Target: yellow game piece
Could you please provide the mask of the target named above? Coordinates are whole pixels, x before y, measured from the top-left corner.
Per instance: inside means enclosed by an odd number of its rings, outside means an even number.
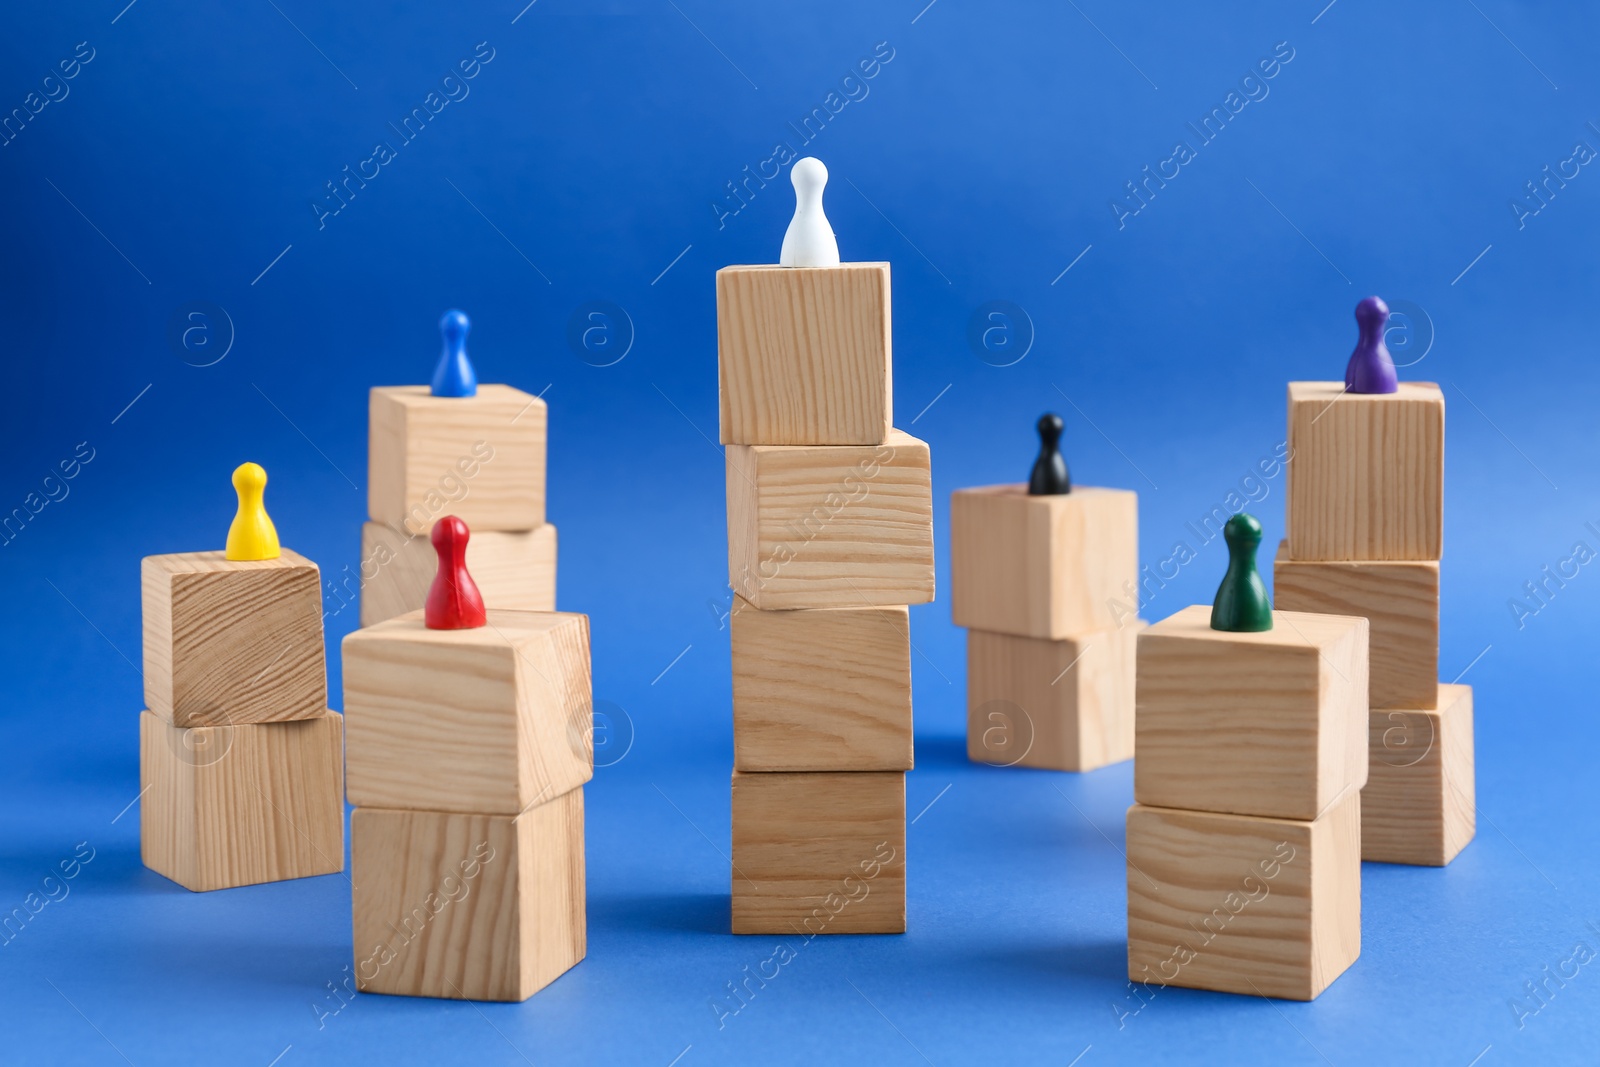
[[[267,478],[265,470],[255,462],[245,462],[233,472],[232,481],[238,497],[238,510],[228,532],[225,555],[228,560],[245,561],[274,559],[280,557],[280,545],[275,527],[264,507],[263,496]]]

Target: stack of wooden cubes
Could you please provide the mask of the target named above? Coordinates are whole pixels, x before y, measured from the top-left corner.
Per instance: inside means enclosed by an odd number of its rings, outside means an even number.
[[[726,446],[729,578],[736,596],[731,622],[735,755],[732,789],[732,926],[734,933],[887,933],[905,930],[905,775],[913,761],[908,605],[931,601],[935,595],[929,446],[892,426],[890,272],[888,263],[848,263],[827,267],[732,266],[717,272],[721,439]]]
[[[1443,866],[1475,836],[1475,789],[1472,687],[1439,682],[1438,669],[1445,398],[1436,383],[1402,382],[1393,394],[1354,394],[1335,382],[1293,382],[1288,386],[1288,494],[1285,541],[1279,546],[1275,567],[1275,603],[1283,609],[1362,616],[1371,624],[1370,725],[1370,777],[1362,802],[1362,856],[1370,861]]]
[[[483,384],[472,397],[434,396],[426,386],[373,387],[369,401],[369,520],[363,525],[360,618],[363,627],[422,607],[435,572],[435,558],[427,537],[434,522],[446,513],[460,516],[472,530],[467,561],[488,607],[547,612],[555,609],[557,530],[546,519],[547,406],[543,400],[506,384]]]
[[[1256,633],[1212,630],[1210,606],[1190,606],[1144,630],[1138,640],[1135,803],[1127,815],[1129,974],[1131,981],[1300,1000],[1311,1000],[1360,956],[1361,789],[1367,778],[1367,620],[1360,618],[1272,611],[1272,629]]]
[[[1134,695],[1136,642],[1144,623],[1138,619],[1137,496],[1133,491],[1079,486],[1062,495],[1029,495],[1027,484],[1006,484],[957,490],[951,497],[952,618],[967,631],[968,758],[990,764],[1084,771],[1132,758],[1134,751]]]
[[[467,629],[430,629],[418,609],[348,634],[343,643],[348,799],[356,807],[351,822],[355,977],[362,991],[500,1001],[523,1001],[583,958],[586,949],[583,785],[592,775],[592,697],[588,620],[585,615],[504,608],[484,586],[488,625]],[[373,518],[413,533],[428,565],[413,598],[421,605],[438,566],[428,526],[447,509],[471,526],[466,569],[509,557],[484,553],[518,553],[543,520],[545,407],[542,401],[506,386],[484,386],[470,397],[432,397],[424,387],[372,390],[371,496]],[[454,499],[436,499],[438,487],[453,477],[467,485]]]
[[[275,559],[228,560],[222,551],[148,556],[142,562],[143,655],[146,710],[140,715],[141,849],[144,865],[192,890],[201,891],[342,871],[344,854],[342,716],[328,708],[319,568],[314,563],[285,548]]]

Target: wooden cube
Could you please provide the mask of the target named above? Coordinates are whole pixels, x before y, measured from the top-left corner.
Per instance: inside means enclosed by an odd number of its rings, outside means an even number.
[[[735,773],[732,780],[732,932],[738,934],[902,933],[905,929],[905,862],[906,826],[903,772]]]
[[[532,611],[554,611],[557,567],[557,528],[546,522],[528,531],[472,531],[467,547],[466,564],[489,608]],[[405,535],[386,525],[369,521],[363,525],[360,583],[360,624],[365,627],[423,607],[437,569],[437,556],[429,537]]]
[[[1364,616],[1370,622],[1369,707],[1374,708],[1429,709],[1438,694],[1439,561],[1300,561],[1289,558],[1286,541],[1280,543],[1274,565],[1274,605],[1281,610],[1326,614]]]
[[[736,596],[731,619],[735,768],[744,771],[905,771],[913,766],[913,753],[909,621],[907,607],[855,607],[760,611]]]
[[[186,728],[174,726],[147,710],[140,714],[141,857],[147,867],[195,892],[341,872],[344,859],[342,716],[325,708],[319,717],[294,721]]]
[[[1370,772],[1362,797],[1362,858],[1369,861],[1432,866],[1446,866],[1475,835],[1475,778],[1472,689],[1465,685],[1439,684],[1435,710],[1372,710],[1370,714]]]
[[[1286,522],[1290,556],[1296,560],[1437,560],[1442,556],[1444,397],[1435,383],[1402,382],[1394,394],[1351,394],[1338,382],[1290,382],[1288,388],[1288,448]]]
[[[958,626],[995,633],[1059,640],[1089,631],[1112,629],[1129,621],[1138,602],[1138,542],[1137,495],[1134,491],[1077,486],[1069,494],[1030,496],[1022,483],[961,489],[951,494],[951,617]]]
[[[145,700],[150,711],[179,727],[270,722],[321,717],[328,707],[320,576],[316,564],[285,548],[276,560],[229,561],[221,551],[145,556],[141,568]]]
[[[1301,820],[1317,819],[1337,798],[1364,785],[1367,779],[1367,619],[1273,611],[1273,630],[1254,633],[1221,632],[1209,628],[1211,607],[1197,604],[1151,626],[1139,635],[1137,657],[1135,799],[1143,805]]]
[[[428,534],[435,520],[449,513],[462,518],[473,532],[534,529],[545,521],[547,407],[542,400],[506,384],[479,385],[474,397],[434,397],[427,386],[374,387],[369,398],[369,519],[417,535]]]
[[[1131,981],[1305,1001],[1314,999],[1360,956],[1361,799],[1353,789],[1320,818],[1310,822],[1132,806],[1127,817],[1128,961]]]
[[[1134,757],[1135,672],[1137,637],[1146,624],[1138,619],[1121,628],[1095,631],[1059,641],[969,630],[967,634],[967,752],[972,761],[1004,766],[1018,765],[1068,771],[1086,771]]]
[[[720,398],[720,438],[723,444],[874,445],[886,441],[892,425],[890,270],[889,263],[852,263],[828,268],[787,268],[775,266],[729,266],[716,275]]]
[[[343,641],[344,700],[349,734],[347,764],[349,802],[359,806],[514,815],[581,785],[592,777],[592,696],[587,615],[489,610],[485,628],[434,631],[424,626],[423,612],[413,612],[349,634]]]
[[[586,952],[586,914],[583,792],[579,787],[514,816],[357,808],[351,818],[354,948],[357,987],[363,992],[490,1001],[524,1001],[583,959]]]
[[[930,458],[927,444],[895,429],[883,444],[872,446],[728,446],[726,466],[730,586],[759,609],[904,605],[928,602],[935,597]]]

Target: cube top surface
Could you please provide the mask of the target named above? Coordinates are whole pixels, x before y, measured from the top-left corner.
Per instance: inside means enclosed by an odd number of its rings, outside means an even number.
[[[142,557],[142,567],[154,573],[164,572],[173,576],[188,575],[205,575],[222,573],[288,569],[300,567],[318,569],[316,564],[287,548],[281,548],[279,557],[262,560],[228,560],[222,549],[194,552],[164,554]]]
[[[1401,381],[1395,393],[1381,394],[1362,394],[1347,391],[1342,381],[1290,381],[1288,385],[1290,403],[1320,400],[1329,403],[1389,405],[1418,401],[1443,402],[1442,388],[1436,383],[1417,381]]]
[[[879,441],[860,444],[838,445],[810,443],[777,444],[757,443],[740,446],[749,449],[754,456],[814,462],[831,466],[850,462],[856,454],[869,453],[872,448],[906,449],[924,453],[930,451],[927,443],[900,429],[890,427]],[[849,453],[841,452],[842,447],[850,449]]]
[[[769,265],[731,266],[718,271],[716,278],[720,400],[720,437],[723,444],[874,444],[882,442],[892,423],[892,365],[889,263],[849,263],[825,268],[789,268]]]
[[[888,272],[892,265],[887,261],[852,261],[824,267],[788,267],[777,264],[732,264],[719,269],[718,274],[758,271],[784,272],[793,275],[799,275],[807,273],[829,273],[865,270]]]
[[[546,408],[545,401],[516,387],[505,384],[479,384],[475,395],[468,397],[433,396],[428,385],[375,386],[371,388],[371,393],[392,401],[409,410],[435,409],[444,411],[467,412],[479,409],[489,412],[508,404],[516,405],[514,412],[525,406],[541,410]]]
[[[1111,494],[1137,498],[1134,490],[1078,485],[1074,485],[1069,493],[1062,494],[1034,495],[1029,493],[1027,483],[1019,482],[962,488],[954,491],[955,495],[967,495],[989,498],[1017,499],[1041,507],[1063,508],[1072,506],[1086,500]]]
[[[427,628],[423,621],[424,611],[416,610],[353,632],[344,639],[346,644],[379,641],[406,641],[446,647],[479,648],[507,647],[519,641],[545,636],[587,617],[581,613],[488,609],[486,626],[468,629],[436,630]]]
[[[1343,638],[1365,624],[1366,620],[1345,616],[1273,610],[1274,629],[1257,632],[1237,632],[1213,630],[1210,625],[1211,605],[1191,605],[1148,627],[1143,636],[1144,641],[1162,638],[1210,641],[1241,647],[1303,649],[1314,651]]]

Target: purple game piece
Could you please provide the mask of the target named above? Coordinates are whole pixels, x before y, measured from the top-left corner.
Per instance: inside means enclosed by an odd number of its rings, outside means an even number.
[[[1359,327],[1359,339],[1347,365],[1344,382],[1347,392],[1359,394],[1380,394],[1397,392],[1398,384],[1395,366],[1384,340],[1390,310],[1381,298],[1374,296],[1363,299],[1357,306],[1355,314]]]

